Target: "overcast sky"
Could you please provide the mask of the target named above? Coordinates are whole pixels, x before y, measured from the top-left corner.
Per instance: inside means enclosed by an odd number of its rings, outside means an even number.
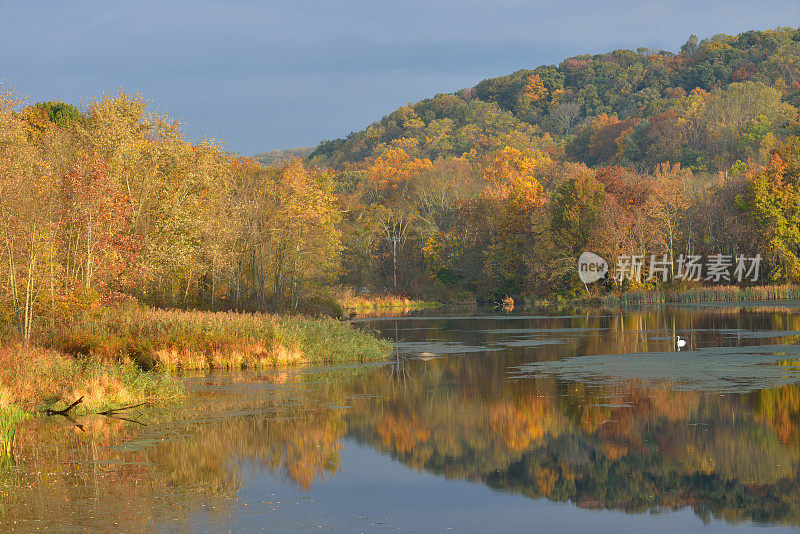
[[[799,0],[630,1],[482,0],[316,0],[268,1],[71,0],[67,1],[0,0],[0,78],[27,96],[30,102],[57,99],[78,104],[104,93],[138,90],[159,109],[181,119],[190,138],[217,138],[230,150],[248,154],[279,148],[307,146],[360,129],[399,106],[435,94],[472,86],[481,79],[554,62],[571,55],[643,46],[676,50],[693,32],[702,38],[718,33],[738,33],[745,30],[800,25]]]

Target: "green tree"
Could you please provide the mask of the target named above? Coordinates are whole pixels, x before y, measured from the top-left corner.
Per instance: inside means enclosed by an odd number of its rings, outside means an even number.
[[[605,195],[603,185],[595,179],[591,171],[581,174],[562,183],[552,194],[550,204],[550,237],[552,244],[551,254],[552,259],[548,267],[550,279],[563,291],[575,291],[580,285],[574,270],[576,258],[584,251],[595,251],[600,233],[600,225]]]

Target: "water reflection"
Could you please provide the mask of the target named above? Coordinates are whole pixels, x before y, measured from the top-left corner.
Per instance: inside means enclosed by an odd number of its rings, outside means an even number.
[[[236,497],[260,476],[278,477],[311,494],[341,473],[341,459],[347,443],[360,443],[415,470],[584,509],[613,509],[632,513],[688,507],[706,523],[717,517],[732,526],[745,520],[768,524],[800,525],[800,387],[794,374],[799,359],[794,348],[800,336],[800,315],[791,309],[747,310],[719,309],[502,317],[497,316],[378,319],[364,324],[398,340],[398,359],[389,365],[343,368],[332,371],[279,371],[257,375],[217,375],[192,381],[195,392],[189,402],[146,414],[148,428],[102,418],[82,421],[85,433],[63,422],[32,421],[22,430],[16,449],[17,466],[0,471],[1,522],[52,527],[67,521],[71,530],[116,525],[159,526],[192,525],[199,513],[222,526],[242,513]],[[749,378],[733,387],[713,373],[697,377],[690,367],[711,358],[713,369],[735,364],[736,376]],[[654,359],[683,371],[655,379],[635,373]],[[589,356],[600,366],[623,354],[625,363],[581,374]],[[674,332],[689,340],[688,352],[673,353]],[[412,358],[424,350],[441,356],[428,361]],[[683,375],[696,378],[688,388]],[[527,500],[527,508],[542,502]]]

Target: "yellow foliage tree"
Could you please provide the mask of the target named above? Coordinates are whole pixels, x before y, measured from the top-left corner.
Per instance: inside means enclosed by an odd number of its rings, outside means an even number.
[[[535,175],[537,167],[551,163],[550,158],[540,153],[534,156],[524,154],[518,149],[506,147],[490,157],[484,169],[484,177],[489,184],[482,195],[493,213],[493,239],[486,252],[485,273],[496,289],[506,293],[519,292],[527,282],[528,267],[527,262],[531,255],[534,235],[534,219],[545,201],[542,187]]]
[[[548,94],[548,92],[538,74],[532,74],[527,78],[526,83],[522,90],[522,95],[530,99],[531,102],[539,102],[545,100]]]
[[[402,148],[392,148],[376,159],[368,171],[369,178],[378,189],[385,190],[395,189],[409,184],[412,179],[424,171],[432,169],[432,162],[428,159],[419,159],[413,158]]]

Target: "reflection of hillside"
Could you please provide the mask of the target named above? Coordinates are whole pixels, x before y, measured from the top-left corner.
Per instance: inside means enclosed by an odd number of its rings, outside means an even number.
[[[800,519],[797,431],[799,387],[782,388],[739,397],[645,388],[625,383],[616,388],[599,388],[547,379],[511,382],[484,381],[464,390],[457,385],[469,382],[471,367],[465,360],[452,359],[399,374],[389,369],[297,387],[280,400],[258,406],[233,399],[215,404],[217,411],[244,410],[261,412],[190,426],[182,439],[163,441],[126,455],[104,446],[121,442],[134,427],[100,417],[83,421],[87,435],[65,427],[52,434],[53,442],[37,443],[27,437],[20,450],[26,458],[26,473],[48,473],[36,491],[3,496],[5,513],[23,518],[32,505],[57,517],[65,508],[103,494],[107,503],[126,502],[126,507],[110,507],[109,521],[154,521],[178,506],[176,492],[200,492],[222,503],[240,489],[241,464],[280,473],[304,489],[337,470],[342,439],[346,434],[388,453],[412,467],[453,478],[481,482],[493,488],[516,491],[530,497],[572,502],[581,507],[622,509],[630,512],[685,506],[729,520],[753,520],[797,524]],[[348,411],[328,407],[348,403]],[[101,528],[94,519],[86,527]]]
[[[649,389],[629,383],[612,389],[561,383],[551,379],[505,383],[503,396],[495,396],[493,383],[461,391],[440,386],[449,383],[458,366],[450,362],[437,371],[428,366],[426,377],[441,384],[413,382],[398,388],[389,377],[379,390],[384,394],[379,408],[356,402],[348,415],[349,433],[411,466],[453,478],[480,481],[498,489],[518,491],[531,497],[574,502],[579,506],[620,509],[630,511],[687,506],[722,517],[797,524],[800,518],[798,461],[800,457],[794,428],[787,430],[786,423],[797,424],[798,408],[783,401],[796,399],[800,390],[797,386],[753,394],[748,397]]]
[[[337,471],[342,437],[348,435],[394,456],[411,467],[454,478],[480,482],[497,489],[517,491],[530,497],[572,502],[581,507],[608,508],[637,512],[655,508],[686,506],[730,520],[749,519],[797,524],[800,519],[797,431],[799,386],[739,396],[651,389],[632,383],[602,388],[547,379],[513,381],[488,379],[486,374],[475,375],[474,361],[455,358],[426,362],[409,362],[406,369],[382,368],[374,372],[297,385],[268,403],[231,398],[214,406],[216,410],[254,413],[191,426],[181,439],[161,442],[135,453],[148,468],[129,468],[128,482],[112,479],[107,482],[118,487],[156,478],[164,492],[171,488],[223,497],[237,494],[243,465],[282,474],[303,489]],[[108,461],[119,458],[99,445],[116,441],[121,437],[103,426],[93,430],[96,442],[81,449],[85,455],[94,448]],[[90,479],[84,490],[103,491],[105,486]],[[348,404],[347,411],[332,407]]]

